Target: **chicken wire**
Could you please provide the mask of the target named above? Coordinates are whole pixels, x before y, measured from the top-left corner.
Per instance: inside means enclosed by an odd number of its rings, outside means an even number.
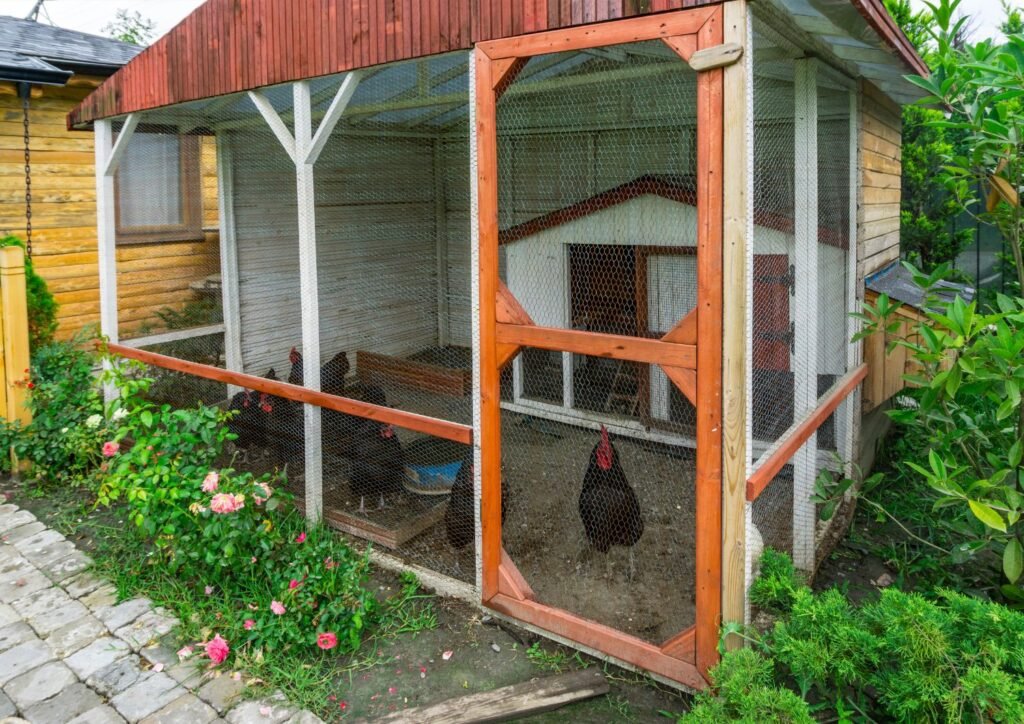
[[[123,338],[134,338],[147,350],[320,390],[331,394],[469,426],[472,414],[467,53],[460,53],[367,69],[313,168],[316,279],[301,277],[299,227],[310,222],[297,191],[295,164],[250,97],[241,93],[144,114],[132,143],[140,145],[125,176],[150,178],[138,207],[157,212],[176,171],[168,164],[166,148],[139,140],[141,129],[155,129],[169,138],[199,137],[204,162],[220,160],[224,169],[211,168],[203,201],[216,203],[218,180],[230,208],[207,212],[207,242],[167,248],[167,256],[189,273],[171,325],[139,327],[127,304],[118,304]],[[177,404],[220,402],[237,413],[232,423],[234,467],[258,472],[284,472],[294,493],[304,495],[312,464],[321,471],[325,517],[330,523],[388,548],[405,560],[474,584],[475,516],[466,445],[360,417],[151,367],[164,400]],[[309,84],[314,132],[346,76],[313,79]],[[303,340],[303,304],[310,305],[319,331],[319,383],[309,377]],[[218,225],[231,233],[238,291],[221,295]],[[292,85],[282,85],[260,91],[293,137],[296,129]],[[154,335],[170,333],[189,338],[149,345]],[[192,336],[226,322],[232,331]],[[118,277],[123,285],[132,266],[119,266]],[[208,315],[191,314],[201,297]]]
[[[661,41],[536,56],[528,61],[497,102],[499,277],[535,324],[562,329],[649,338],[662,337],[696,306],[696,74]],[[506,366],[502,381],[501,435],[504,548],[540,601],[653,642],[661,643],[694,624],[695,556],[694,442],[696,417],[692,404],[655,364],[526,347]]]
[[[765,22],[755,19],[751,29],[755,56],[752,62],[754,229],[752,260],[750,434],[752,445],[752,472],[758,471],[799,422],[805,419],[848,372],[850,355],[848,314],[851,310],[849,275],[851,172],[850,82],[817,60],[811,59]],[[812,572],[818,560],[818,544],[825,527],[813,498],[822,492],[819,475],[844,471],[840,455],[851,452],[851,403],[846,401],[813,432],[748,507],[748,579],[764,546],[790,553],[798,567]]]

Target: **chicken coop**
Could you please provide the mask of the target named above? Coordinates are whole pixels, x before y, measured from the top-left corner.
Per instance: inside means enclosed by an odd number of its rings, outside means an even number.
[[[624,2],[506,2],[210,0],[86,99],[68,118],[72,128],[95,129],[102,328],[113,354],[147,364],[154,397],[176,404],[218,403],[234,411],[232,467],[283,473],[307,514],[372,547],[377,561],[415,571],[429,584],[559,640],[682,686],[701,688],[716,655],[720,624],[749,616],[745,593],[762,546],[783,550],[812,573],[830,535],[814,501],[816,482],[840,475],[858,457],[858,386],[865,375],[852,319],[865,275],[898,255],[899,104],[915,98],[903,75],[924,67],[876,0]],[[190,299],[162,310],[159,323],[140,330],[119,314],[129,298],[158,291],[165,275],[120,249],[204,218],[202,184],[216,179],[219,254],[195,248]],[[216,155],[216,177],[196,171],[204,152]]]

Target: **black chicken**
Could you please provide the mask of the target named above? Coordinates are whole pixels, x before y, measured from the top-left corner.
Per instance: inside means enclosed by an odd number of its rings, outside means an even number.
[[[386,508],[385,497],[403,490],[405,459],[403,448],[391,424],[366,419],[355,441],[353,462],[350,480],[350,487],[354,495],[360,496],[359,512],[366,514],[365,497],[375,495],[379,496],[379,509]],[[366,390],[367,402],[378,404],[374,399],[379,399],[371,388]],[[381,390],[380,397],[384,396]]]
[[[342,350],[320,368],[321,390],[327,393],[340,396],[344,395],[346,388],[346,378],[350,370],[350,365],[346,353]],[[302,386],[304,382],[303,355],[294,347],[289,351],[289,361],[291,365],[289,376],[287,381],[291,384]]]
[[[302,405],[281,397],[270,395],[266,401],[270,409],[267,415],[265,430],[267,444],[276,455],[279,462],[283,464],[302,462],[304,458],[304,421]],[[267,375],[267,379],[278,381],[280,380],[272,369]]]
[[[244,390],[233,395],[227,411],[236,413],[228,423],[228,430],[237,436],[233,444],[242,452],[241,462],[247,462],[248,452],[253,448],[264,448],[267,443],[267,422],[272,409],[269,395],[248,390]],[[277,379],[274,370],[270,369],[265,377],[269,379]]]
[[[633,559],[632,548],[641,538],[644,528],[639,502],[622,469],[617,452],[611,442],[606,428],[601,426],[601,439],[591,453],[589,465],[585,474],[578,505],[581,520],[588,540],[593,547],[602,553],[607,553],[612,545],[630,547],[630,579],[633,574]]]
[[[447,540],[456,549],[464,548],[475,537],[474,474],[474,466],[472,452],[462,462],[451,490],[445,518]],[[503,522],[508,508],[507,497],[508,487],[503,483],[501,493],[501,511]]]

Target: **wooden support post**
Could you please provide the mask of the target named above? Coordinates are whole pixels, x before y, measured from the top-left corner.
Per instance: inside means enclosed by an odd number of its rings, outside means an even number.
[[[478,161],[479,133],[477,114],[478,98],[476,77],[478,64],[487,60],[478,57],[474,51],[469,51],[467,60],[468,74],[469,177],[470,190],[470,263],[471,323],[471,350],[473,369],[473,450],[474,528],[475,574],[474,581],[478,600],[482,600],[483,582],[482,502],[482,457],[480,444],[483,412],[482,393],[482,373],[484,361],[481,352],[482,329],[480,312],[481,306],[480,271],[479,165]]]
[[[847,312],[858,312],[857,252],[858,212],[857,193],[859,178],[859,98],[856,86],[849,91],[849,157],[847,253]],[[841,417],[837,422],[839,453],[845,464],[847,476],[852,476],[859,449],[860,391],[859,386],[842,406]],[[862,358],[862,342],[849,342],[860,329],[860,321],[851,316],[847,316],[847,370],[851,370],[860,365]]]
[[[26,425],[31,422],[31,415],[27,406],[29,395],[28,381],[30,360],[24,250],[19,246],[0,247],[0,324],[2,328],[2,344],[0,355],[3,365],[3,415],[8,422]],[[19,470],[17,459],[11,449],[12,470]]]
[[[444,347],[450,344],[449,316],[450,312],[449,298],[450,294],[448,268],[449,264],[445,164],[443,149],[444,142],[440,137],[433,141],[434,218],[437,301],[436,308],[438,345]]]
[[[243,372],[241,316],[234,200],[233,159],[229,133],[219,133],[216,137],[220,261],[222,284],[222,302],[224,322],[225,362],[227,370]],[[240,390],[237,386],[228,386],[229,399]]]
[[[743,623],[745,618],[746,528],[746,482],[749,453],[747,446],[747,345],[749,326],[747,303],[748,263],[752,241],[748,234],[752,210],[747,191],[752,170],[748,150],[752,119],[748,114],[748,87],[751,69],[749,62],[741,61],[724,68],[724,144],[723,183],[728,192],[724,196],[723,251],[723,361],[722,374],[723,408],[722,463],[723,509],[722,532],[722,617],[724,623]],[[726,45],[735,45],[741,56],[747,40],[747,0],[733,0],[724,5],[724,33]],[[730,647],[738,647],[743,642],[733,635],[727,642]]]
[[[294,140],[296,169],[300,284],[300,297],[304,386],[320,391],[320,341],[318,276],[314,176],[314,164],[308,160],[312,155],[312,127],[310,89],[307,81],[293,83],[293,97],[295,136]],[[307,519],[315,523],[322,517],[322,456],[321,411],[318,406],[306,404],[304,408],[305,454],[305,510]]]
[[[100,288],[100,320],[101,334],[111,343],[119,342],[117,294],[116,245],[116,219],[115,176],[118,166],[137,125],[137,117],[133,114],[125,121],[114,148],[112,119],[103,119],[95,121],[95,136],[94,140],[97,206],[98,273]],[[104,397],[108,403],[116,397],[116,389],[108,383],[104,388]]]
[[[795,219],[795,293],[796,300],[794,374],[794,419],[799,419],[815,408],[817,403],[818,331],[818,238],[817,60],[800,59],[795,62]],[[814,566],[815,506],[811,501],[817,457],[817,440],[814,432],[793,458],[794,475],[792,517],[794,564],[801,569],[809,572]]]

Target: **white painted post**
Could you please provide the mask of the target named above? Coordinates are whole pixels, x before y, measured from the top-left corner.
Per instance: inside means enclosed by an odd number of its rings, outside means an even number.
[[[815,59],[800,59],[795,62],[795,259],[796,313],[795,320],[794,411],[795,419],[801,418],[817,405],[818,305],[818,226],[817,67]],[[794,457],[793,522],[793,560],[798,568],[807,571],[813,569],[815,552],[815,507],[811,500],[816,472],[817,436],[813,433]]]
[[[298,223],[301,319],[304,386],[320,391],[320,348],[319,305],[314,176],[314,165],[308,160],[312,147],[312,124],[309,82],[300,81],[293,83],[293,95]],[[304,404],[305,442],[305,506],[307,519],[315,523],[322,518],[322,457],[321,410],[317,405]]]
[[[437,300],[436,305],[438,345],[444,347],[450,344],[450,309],[449,298],[450,294],[448,268],[449,263],[446,192],[443,149],[443,141],[439,138],[433,141],[433,173],[435,202],[434,213]]]
[[[113,140],[112,119],[100,119],[95,122],[94,141],[97,209],[98,264],[100,291],[100,312],[101,332],[111,344],[119,342],[117,294],[116,247],[116,206],[114,177],[121,159],[138,123],[138,118],[135,114],[128,116],[115,144]],[[117,392],[113,385],[107,383],[104,387],[104,399],[108,403],[115,399]],[[104,362],[105,369],[110,365]]]
[[[243,372],[240,307],[240,296],[234,202],[233,197],[233,160],[230,133],[217,133],[216,140],[220,259],[222,290],[222,303],[224,323],[225,364],[229,371]],[[237,386],[228,385],[228,399],[241,390]]]
[[[847,273],[847,312],[857,311],[858,297],[857,261],[859,165],[859,105],[858,92],[855,86],[849,93],[849,173]],[[838,411],[838,451],[845,464],[847,476],[853,475],[858,449],[860,410],[860,388],[853,391]],[[862,362],[862,343],[848,343],[860,329],[860,321],[848,315],[847,320],[847,371],[852,370]]]

